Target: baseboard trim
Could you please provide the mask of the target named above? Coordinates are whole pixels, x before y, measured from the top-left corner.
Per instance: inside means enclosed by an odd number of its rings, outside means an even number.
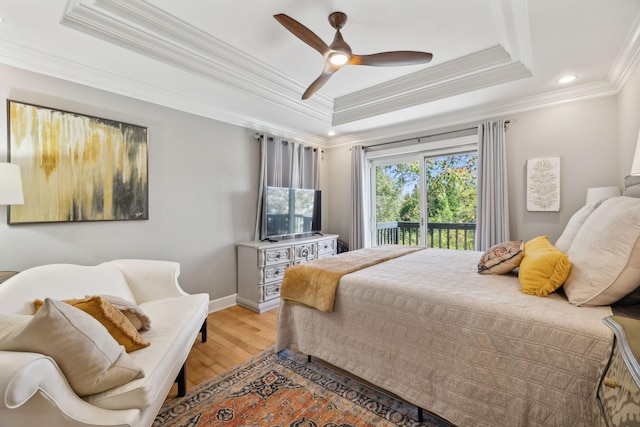
[[[237,305],[236,298],[238,294],[233,294],[228,296],[214,300],[210,300],[209,305],[208,312],[210,313],[218,311]]]

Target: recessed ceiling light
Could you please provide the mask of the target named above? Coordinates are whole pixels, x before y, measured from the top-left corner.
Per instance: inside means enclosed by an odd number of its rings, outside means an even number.
[[[331,131],[328,131],[328,136],[335,136],[336,134],[337,133],[333,130],[329,130]]]
[[[574,75],[567,75],[557,80],[557,83],[562,84],[567,84],[572,82],[576,80],[578,76]]]

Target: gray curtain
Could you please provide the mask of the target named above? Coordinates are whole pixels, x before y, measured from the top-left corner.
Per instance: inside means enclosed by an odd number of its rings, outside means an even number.
[[[285,141],[281,138],[263,135],[259,136],[260,144],[260,179],[259,183],[256,225],[253,239],[257,240],[261,239],[263,196],[265,186],[319,189],[319,168],[320,150],[314,147],[309,147],[299,143]]]
[[[483,251],[496,244],[510,240],[507,183],[506,154],[504,120],[498,120],[482,123],[478,127],[478,198],[475,245],[475,249]]]
[[[354,250],[366,247],[369,241],[366,224],[367,224],[367,208],[365,194],[365,173],[366,169],[365,152],[364,147],[359,145],[351,148],[351,202],[349,242],[349,250]]]

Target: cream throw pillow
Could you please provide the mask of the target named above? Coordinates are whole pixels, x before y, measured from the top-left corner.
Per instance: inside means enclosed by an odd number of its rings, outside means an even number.
[[[555,247],[559,249],[562,253],[567,253],[574,238],[588,217],[592,214],[594,210],[600,206],[603,200],[598,200],[584,206],[575,213],[570,219],[562,233],[555,243]]]
[[[127,352],[131,352],[150,345],[150,343],[144,340],[135,327],[123,313],[113,305],[99,296],[94,296],[83,299],[75,299],[63,300],[62,302],[69,304],[85,312],[90,315],[101,323],[119,344],[124,346]],[[37,312],[43,304],[42,300],[36,299],[34,303]]]
[[[606,199],[587,219],[575,237],[568,251],[568,255],[574,267],[563,287],[570,303],[579,306],[596,306],[613,304],[636,289],[640,283],[640,199],[622,196]]]
[[[53,358],[64,374],[72,389],[80,396],[86,396],[107,390],[144,376],[143,372],[100,323],[88,314],[68,304],[47,298],[42,308],[26,322],[14,322],[13,326],[3,327],[0,331],[0,350],[33,352],[45,354]]]

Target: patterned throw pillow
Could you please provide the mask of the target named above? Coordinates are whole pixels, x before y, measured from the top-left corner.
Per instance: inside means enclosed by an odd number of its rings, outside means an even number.
[[[478,273],[485,274],[505,274],[510,272],[519,266],[524,254],[524,243],[521,239],[520,241],[509,241],[495,245],[488,249],[482,256],[478,263]]]

